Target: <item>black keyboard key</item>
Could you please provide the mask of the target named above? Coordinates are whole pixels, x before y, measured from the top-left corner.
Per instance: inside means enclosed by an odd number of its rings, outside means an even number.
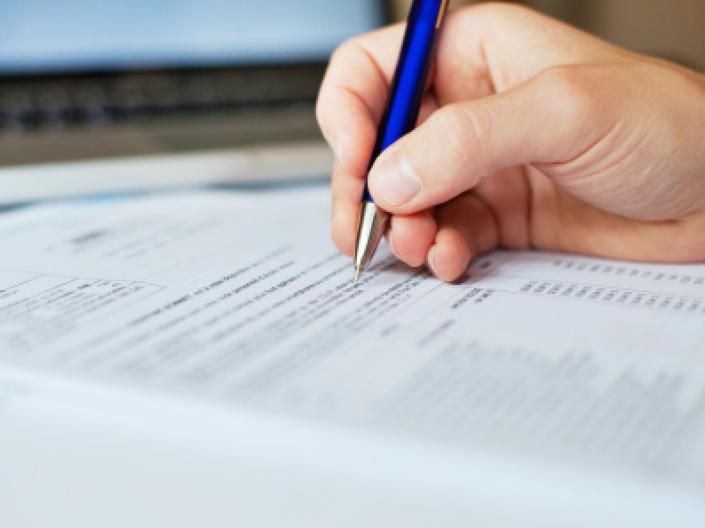
[[[80,126],[132,120],[158,119],[164,116],[216,112],[236,112],[242,108],[260,105],[287,105],[314,101],[321,72],[303,67],[300,72],[294,69],[281,72],[266,69],[247,71],[243,70],[119,76],[46,81],[26,81],[13,85],[0,83],[0,128],[32,130],[45,127]]]

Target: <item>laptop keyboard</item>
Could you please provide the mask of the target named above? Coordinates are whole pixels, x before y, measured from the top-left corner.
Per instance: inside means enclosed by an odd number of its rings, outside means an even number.
[[[235,113],[241,109],[260,106],[285,105],[313,102],[322,74],[322,67],[311,67],[178,73],[41,80],[0,80],[0,134],[25,133],[54,128],[106,125],[119,122],[152,120],[175,116],[230,112]]]

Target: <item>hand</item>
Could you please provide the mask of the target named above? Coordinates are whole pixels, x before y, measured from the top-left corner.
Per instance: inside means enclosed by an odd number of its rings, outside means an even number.
[[[449,15],[438,48],[435,70],[422,109],[418,128],[385,151],[369,173],[369,186],[376,203],[393,214],[388,237],[393,253],[411,266],[427,265],[440,278],[451,282],[463,273],[473,257],[498,247],[517,249],[535,248],[625,259],[664,262],[705,260],[705,78],[700,74],[669,63],[622,50],[564,24],[521,7],[487,4],[459,10]],[[321,90],[317,110],[319,123],[336,156],[333,178],[333,240],[343,253],[352,255],[361,193],[380,117],[384,108],[404,29],[400,24],[349,40],[335,52]]]

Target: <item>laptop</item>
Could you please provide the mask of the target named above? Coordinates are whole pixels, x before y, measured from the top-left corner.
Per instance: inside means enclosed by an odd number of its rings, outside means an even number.
[[[382,2],[375,0],[271,0],[265,3],[238,0],[7,0],[0,3],[3,30],[0,34],[0,201],[17,201],[72,193],[121,191],[174,184],[217,183],[282,174],[308,173],[329,162],[314,119],[313,105],[330,52],[345,39],[383,24],[388,16]]]

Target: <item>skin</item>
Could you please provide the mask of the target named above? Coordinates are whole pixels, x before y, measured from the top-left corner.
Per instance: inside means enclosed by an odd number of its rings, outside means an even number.
[[[680,66],[623,50],[557,21],[519,6],[486,3],[450,13],[441,37],[429,89],[423,103],[418,128],[385,151],[369,172],[369,186],[376,204],[393,214],[387,238],[395,255],[412,267],[427,265],[441,280],[452,281],[462,275],[473,258],[496,248],[552,250],[639,261],[664,262],[705,261],[705,76]],[[404,29],[401,24],[351,39],[335,51],[319,95],[316,117],[336,157],[332,185],[332,236],[339,251],[352,256],[361,194],[378,124],[385,105]]]

